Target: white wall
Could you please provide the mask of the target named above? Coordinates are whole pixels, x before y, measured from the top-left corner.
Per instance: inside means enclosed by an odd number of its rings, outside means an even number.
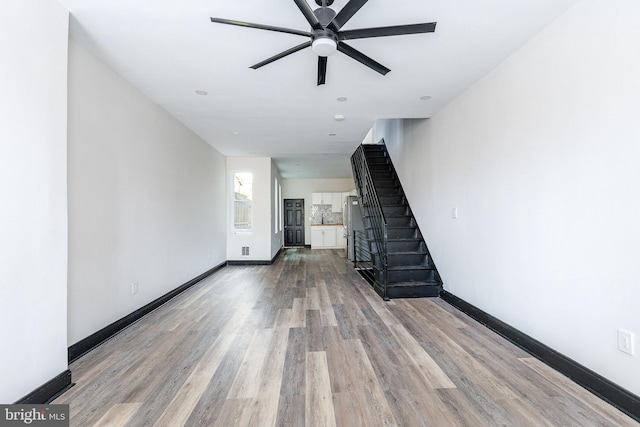
[[[356,188],[353,179],[283,179],[283,199],[304,199],[305,211],[305,245],[311,245],[311,228],[310,223],[312,200],[312,192],[350,192]]]
[[[280,189],[282,186],[282,178],[276,164],[271,159],[271,229],[271,260],[278,253],[283,246],[284,242],[284,235],[282,227],[282,211],[283,207],[281,201],[281,194]]]
[[[69,48],[69,343],[73,344],[201,274],[226,260],[225,163],[224,157],[77,44],[71,41]],[[138,282],[139,292],[132,296],[131,283]]]
[[[444,288],[633,392],[640,395],[640,272],[638,258],[640,251],[640,83],[640,25],[640,2],[633,0],[582,0],[507,60],[429,121],[408,121],[402,132],[404,139],[387,139],[396,168],[444,281]],[[636,334],[636,356],[630,356],[617,350],[617,328],[628,329]],[[454,206],[458,208],[459,219],[451,219]]]
[[[274,183],[272,172],[272,159],[267,157],[226,157],[227,171],[227,224],[226,228],[227,236],[227,259],[231,261],[268,261],[272,259],[273,213],[273,199],[272,190]],[[236,172],[251,172],[253,176],[253,228],[251,232],[236,232],[232,230],[231,199],[233,192],[232,174]],[[242,256],[242,247],[250,247],[250,256]]]
[[[67,56],[68,12],[57,3],[46,0],[21,0],[3,3],[0,19],[0,110],[0,239],[0,375],[0,404],[12,403],[67,370],[66,308],[67,302],[67,200],[66,177]]]

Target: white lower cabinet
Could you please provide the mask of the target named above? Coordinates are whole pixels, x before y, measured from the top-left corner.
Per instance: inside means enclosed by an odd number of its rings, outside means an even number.
[[[311,244],[313,249],[322,248],[340,248],[344,247],[343,226],[329,226],[315,225],[311,227]]]
[[[343,225],[342,227],[337,227],[336,234],[337,236],[336,241],[337,239],[336,246],[337,246],[341,248],[346,248],[346,239],[345,232],[346,234],[346,229]]]

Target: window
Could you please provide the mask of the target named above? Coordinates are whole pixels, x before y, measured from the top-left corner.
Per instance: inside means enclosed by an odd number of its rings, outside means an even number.
[[[282,214],[283,206],[282,191],[282,187],[279,183],[278,187],[278,191],[279,203],[278,202],[279,210],[279,230],[282,231],[283,229],[283,212]]]
[[[281,208],[279,203],[278,190],[278,181],[277,177],[275,177],[274,188],[274,192],[273,190],[274,196],[274,230],[277,234],[278,230],[278,227],[280,211]]]
[[[253,177],[252,173],[241,172],[243,173],[233,173],[233,180],[234,190],[233,199],[233,229],[239,231],[252,231],[252,181]]]

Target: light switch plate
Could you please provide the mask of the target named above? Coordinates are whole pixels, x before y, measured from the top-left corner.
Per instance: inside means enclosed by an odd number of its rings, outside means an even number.
[[[634,350],[633,333],[623,330],[618,330],[618,346],[619,350],[630,355],[634,355]]]

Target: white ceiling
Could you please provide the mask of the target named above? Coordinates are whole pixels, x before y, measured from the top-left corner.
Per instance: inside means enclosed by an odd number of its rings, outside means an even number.
[[[349,157],[377,120],[383,118],[429,118],[571,6],[577,0],[419,0],[369,1],[342,29],[350,29],[437,21],[436,33],[353,40],[348,44],[393,70],[384,77],[339,52],[329,58],[326,85],[316,86],[317,58],[309,48],[255,70],[248,67],[306,40],[300,36],[212,23],[210,17],[225,18],[309,31],[309,25],[293,0],[58,0],[71,12],[71,37],[226,156],[265,156],[274,158],[283,178],[343,178],[351,176]],[[332,7],[338,12],[348,0],[336,0]],[[345,115],[345,121],[334,121],[334,115]],[[206,90],[207,96],[196,95],[196,90]],[[426,101],[419,99],[426,94],[432,98]],[[338,97],[346,97],[348,101],[338,102]]]

